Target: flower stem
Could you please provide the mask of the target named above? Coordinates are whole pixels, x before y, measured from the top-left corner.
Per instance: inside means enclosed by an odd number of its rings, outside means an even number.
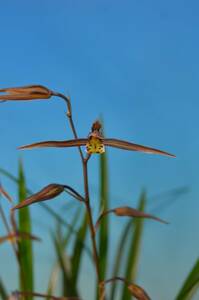
[[[95,230],[90,203],[89,191],[88,176],[88,171],[87,164],[90,157],[89,153],[85,158],[84,156],[81,147],[78,147],[79,152],[82,163],[83,170],[84,188],[85,197],[84,198],[84,203],[86,207],[88,218],[88,225],[90,230],[90,234],[92,243],[93,253],[93,258],[95,266],[98,284],[99,292],[99,298],[100,300],[104,300],[105,298],[105,291],[104,286],[100,285],[101,280],[100,275],[99,260],[96,242],[95,237]],[[71,129],[75,139],[79,138],[78,137],[74,124],[72,116],[72,110],[71,105],[70,98],[64,95],[65,94],[57,93],[53,92],[54,96],[56,96],[60,97],[65,100],[68,109],[67,114]]]

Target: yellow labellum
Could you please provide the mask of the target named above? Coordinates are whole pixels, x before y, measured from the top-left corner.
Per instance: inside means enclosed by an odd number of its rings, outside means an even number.
[[[103,142],[98,138],[91,136],[86,144],[86,150],[88,154],[95,154],[93,153],[101,154],[105,152],[105,148]]]

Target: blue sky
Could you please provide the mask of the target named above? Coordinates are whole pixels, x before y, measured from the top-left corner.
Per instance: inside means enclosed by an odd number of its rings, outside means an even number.
[[[83,137],[88,134],[91,125],[99,116],[103,116],[106,136],[116,137],[159,148],[177,155],[176,159],[133,153],[112,149],[108,150],[110,173],[110,196],[112,205],[126,204],[135,206],[142,187],[147,190],[149,197],[177,187],[186,186],[190,189],[189,193],[183,196],[169,208],[159,215],[172,223],[167,227],[147,222],[141,258],[139,283],[144,285],[155,299],[168,300],[174,297],[186,274],[198,256],[199,249],[198,228],[199,191],[198,184],[199,177],[198,166],[199,158],[198,126],[199,92],[198,88],[199,72],[199,43],[198,39],[199,17],[199,1],[74,1],[20,1],[13,2],[2,2],[0,13],[0,33],[1,37],[0,58],[0,87],[19,86],[29,84],[43,84],[50,88],[71,95],[74,117],[79,135]],[[16,150],[17,146],[37,141],[66,139],[71,137],[65,114],[66,109],[62,101],[54,99],[52,101],[9,103],[0,104],[0,121],[1,145],[0,166],[17,175],[18,156],[23,157],[27,180],[30,187],[36,191],[46,184],[53,182],[67,183],[82,190],[81,170],[77,152],[73,149],[62,150],[50,149],[29,151],[20,153]],[[97,212],[98,170],[98,157],[93,157],[90,167],[90,178],[93,209]],[[52,259],[52,253],[46,253],[48,240],[38,255],[38,263],[50,268],[47,258]],[[11,262],[6,269],[4,265],[7,249],[5,245],[0,250],[0,264],[4,266],[5,279],[10,278]],[[33,207],[34,218],[42,218],[47,226],[51,220],[37,207]],[[12,195],[15,196],[15,188],[6,178],[1,179]],[[113,228],[120,228],[121,221],[113,219]],[[16,277],[12,275],[12,287],[16,288]],[[117,232],[113,230],[113,244],[117,237]],[[42,290],[42,281],[38,280],[38,289]],[[40,228],[42,235],[44,229]]]

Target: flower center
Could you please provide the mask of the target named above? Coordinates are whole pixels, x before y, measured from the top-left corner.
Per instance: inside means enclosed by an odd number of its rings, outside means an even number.
[[[90,136],[89,140],[86,145],[86,152],[89,154],[101,154],[105,152],[105,148],[103,143],[102,140],[96,137],[92,136]]]

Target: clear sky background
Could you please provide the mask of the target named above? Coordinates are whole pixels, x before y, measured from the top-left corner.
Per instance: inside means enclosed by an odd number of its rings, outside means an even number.
[[[19,1],[0,1],[0,87],[19,86],[38,83],[71,96],[75,121],[77,125],[79,136],[86,137],[91,125],[99,116],[103,116],[106,136],[119,138],[159,148],[177,155],[176,159],[123,151],[112,149],[108,150],[110,173],[110,197],[112,206],[122,204],[135,206],[142,188],[146,188],[149,198],[171,189],[185,186],[189,187],[189,193],[181,197],[167,209],[158,214],[172,224],[167,226],[147,221],[141,256],[138,282],[146,288],[154,300],[169,300],[174,298],[186,275],[198,256],[199,250],[198,222],[199,200],[199,174],[198,170],[199,158],[198,126],[199,94],[198,84],[199,78],[199,1],[170,0],[166,1],[145,0],[117,1],[68,1],[68,0]],[[17,146],[37,141],[67,139],[72,137],[65,116],[66,109],[62,101],[54,99],[49,101],[6,103],[0,105],[0,166],[17,175],[18,156],[23,157],[28,185],[35,191],[50,182],[67,183],[82,190],[81,170],[78,155],[75,149],[60,150],[48,149],[29,151],[18,154]],[[35,222],[35,231],[40,233],[44,240],[43,245],[37,249],[37,286],[39,291],[45,291],[48,273],[52,265],[53,253],[49,246],[46,228],[52,220],[37,206],[33,206],[32,210]],[[17,281],[12,254],[5,245],[0,250],[0,274],[7,282],[10,289],[16,289]],[[94,156],[90,168],[90,178],[93,210],[97,211],[98,175],[98,157]],[[123,221],[114,218],[112,236],[114,248]],[[4,178],[0,178],[6,187],[14,197],[16,190],[14,185]],[[88,269],[87,283],[91,280],[93,270]],[[60,202],[56,204],[59,208],[64,204]],[[70,218],[68,214],[66,210],[66,218]]]

